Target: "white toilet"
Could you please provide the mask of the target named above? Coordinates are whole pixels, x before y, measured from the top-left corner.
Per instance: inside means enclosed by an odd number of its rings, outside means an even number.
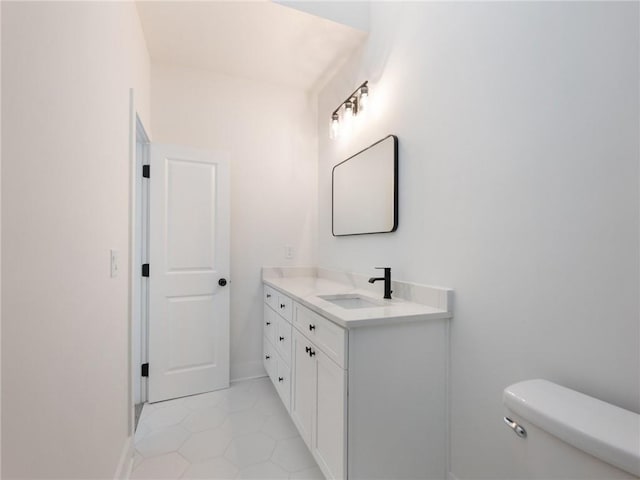
[[[640,478],[640,415],[544,380],[529,380],[511,385],[504,390],[503,401],[506,408],[505,419],[506,428],[514,430],[512,451],[519,469],[516,477],[525,479],[564,480],[592,479],[599,480]]]

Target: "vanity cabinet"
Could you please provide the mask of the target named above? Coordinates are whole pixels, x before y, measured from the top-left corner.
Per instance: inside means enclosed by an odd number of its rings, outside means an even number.
[[[399,321],[345,328],[303,305],[304,300],[293,293],[289,296],[265,284],[264,327],[265,367],[303,439],[327,479],[369,480],[374,479],[444,479],[446,475],[447,441],[447,425],[446,421],[448,318],[433,318],[426,321]]]
[[[264,292],[264,366],[300,433],[327,478],[346,479],[346,388],[347,376],[345,368],[347,331],[295,302],[287,296],[265,285]]]

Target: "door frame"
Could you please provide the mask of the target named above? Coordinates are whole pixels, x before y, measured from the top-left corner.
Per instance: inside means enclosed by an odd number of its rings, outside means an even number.
[[[148,263],[149,245],[149,186],[142,176],[143,165],[149,165],[149,149],[150,141],[140,117],[136,114],[136,159],[135,172],[136,188],[134,202],[134,217],[135,221],[133,267],[132,271],[133,309],[133,329],[132,333],[133,363],[132,367],[134,404],[147,402],[147,377],[142,377],[141,370],[141,364],[148,362],[148,279],[140,275],[140,264]]]
[[[148,186],[142,180],[142,165],[149,164],[149,145],[151,140],[136,107],[135,90],[130,88],[130,169],[129,228],[129,293],[128,338],[129,402],[128,429],[131,436],[135,434],[135,406],[137,401],[144,403],[147,398],[147,382],[141,375],[141,365],[147,359],[147,339],[148,285],[140,275],[141,264],[148,258]]]

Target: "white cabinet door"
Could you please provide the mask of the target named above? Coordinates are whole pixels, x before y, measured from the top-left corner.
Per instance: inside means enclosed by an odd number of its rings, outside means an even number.
[[[317,420],[314,432],[313,450],[322,468],[328,479],[341,479],[346,477],[345,465],[346,429],[346,383],[347,379],[346,372],[321,351],[317,350]]]
[[[309,354],[309,349],[313,346],[304,336],[294,329],[293,342],[293,359],[294,367],[293,390],[291,405],[291,416],[307,446],[312,449],[312,435],[314,418],[316,411],[316,357]]]

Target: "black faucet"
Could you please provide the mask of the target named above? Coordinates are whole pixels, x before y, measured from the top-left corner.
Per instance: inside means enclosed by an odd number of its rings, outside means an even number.
[[[374,267],[377,269],[384,269],[384,277],[372,277],[368,279],[369,283],[373,283],[380,280],[384,280],[384,299],[391,299],[391,292],[392,294],[391,285],[391,267]]]

